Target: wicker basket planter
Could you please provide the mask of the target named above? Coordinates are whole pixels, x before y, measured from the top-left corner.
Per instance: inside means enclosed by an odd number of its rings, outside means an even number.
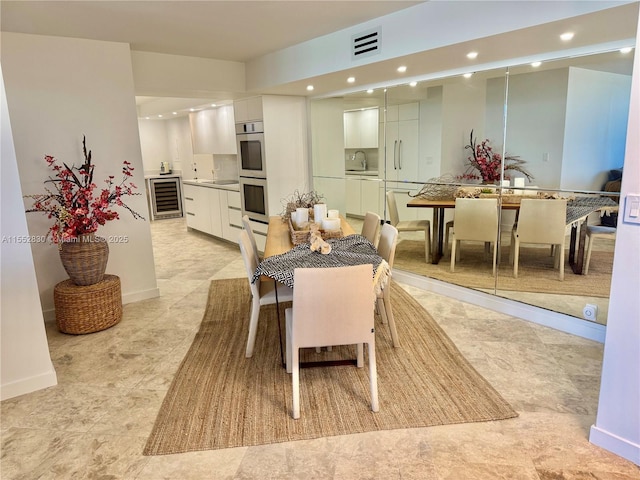
[[[66,280],[57,284],[54,289],[54,299],[56,323],[61,332],[72,334],[83,334],[97,332],[108,328],[120,322],[122,315],[121,283],[119,277],[114,275],[104,275],[103,280],[97,283],[86,286],[75,285],[71,280]]]
[[[82,235],[73,241],[66,241],[61,244],[60,254],[60,258],[64,267],[72,282],[77,285],[84,286],[95,284],[102,280],[106,269],[109,251],[107,239],[93,235]]]

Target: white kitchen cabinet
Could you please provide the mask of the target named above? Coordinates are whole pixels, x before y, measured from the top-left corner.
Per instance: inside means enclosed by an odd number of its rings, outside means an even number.
[[[411,104],[392,106],[388,107],[387,114],[386,130],[381,127],[381,134],[385,135],[385,145],[381,149],[380,155],[384,155],[388,181],[413,181],[418,179],[419,140],[419,120],[415,117],[419,117],[419,106],[416,102]]]
[[[226,191],[213,188],[204,187],[206,188],[210,205],[211,223],[211,234],[218,237],[223,237],[222,218],[221,212],[225,210],[225,217],[229,217],[226,213],[227,207]],[[224,203],[222,200],[224,197]]]
[[[235,191],[226,191],[226,209],[221,201],[221,211],[222,237],[237,244],[238,242],[239,233],[242,228],[242,219],[240,199],[240,193]]]
[[[250,121],[263,120],[263,107],[262,98],[258,96],[234,101],[234,114],[236,123],[240,123]]]
[[[226,105],[217,108],[191,113],[189,117],[194,154],[237,154],[237,150],[235,134],[235,125],[233,107],[230,105]]]
[[[191,185],[185,183],[183,187],[185,202],[185,206],[186,222],[188,227],[210,234],[212,234],[211,209],[207,187]]]
[[[378,131],[379,117],[377,108],[349,111],[344,112],[344,145],[347,149],[370,148],[378,148]]]
[[[361,181],[359,177],[352,178],[348,176],[345,181],[346,213],[349,215],[361,215]]]
[[[347,176],[345,181],[346,205],[346,211],[347,215],[364,216],[368,210],[377,213],[382,216],[382,212],[380,200],[380,186],[382,182],[375,177],[359,176]]]

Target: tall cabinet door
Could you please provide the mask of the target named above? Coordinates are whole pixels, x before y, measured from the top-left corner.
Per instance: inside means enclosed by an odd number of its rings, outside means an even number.
[[[398,142],[396,155],[398,168],[397,171],[397,180],[404,181],[414,181],[418,179],[419,138],[419,124],[418,120],[402,120],[397,123],[397,128],[398,134],[397,138]]]

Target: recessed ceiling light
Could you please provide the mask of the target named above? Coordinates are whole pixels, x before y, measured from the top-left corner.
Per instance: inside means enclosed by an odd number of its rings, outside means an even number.
[[[471,52],[470,52],[466,55],[468,59],[473,59],[477,58],[478,54],[478,52],[473,51]]]
[[[216,107],[217,106],[214,102],[213,104],[212,102],[211,107]]]
[[[173,115],[177,115],[178,112],[174,112],[176,111],[172,112]]]
[[[347,80],[348,83],[354,83],[355,81],[355,77],[348,77]]]
[[[193,112],[195,111],[195,108],[190,108],[190,111]]]
[[[531,66],[535,68],[535,67],[539,67],[540,66],[542,62],[538,61],[534,62],[533,63],[532,61]]]
[[[161,118],[164,116],[161,114],[159,114],[158,117]]]
[[[144,118],[148,120],[151,118],[147,116],[147,117]]]
[[[462,77],[466,78],[470,78],[473,74],[474,73],[466,73],[462,75],[464,76]]]
[[[406,72],[407,68],[406,66],[401,66],[397,68],[397,70],[399,73],[403,73]]]
[[[308,85],[306,88],[307,91],[312,91],[314,90],[314,86],[312,85]]]
[[[632,51],[632,47],[626,47],[621,49],[620,48],[620,52],[624,54],[630,53]]]
[[[367,92],[368,94],[372,94],[374,91],[373,89],[368,89]]]
[[[570,40],[574,37],[574,33],[572,32],[567,32],[560,35],[561,40],[565,41],[569,41]]]
[[[413,81],[408,84],[412,87],[415,87],[417,85],[417,81]]]

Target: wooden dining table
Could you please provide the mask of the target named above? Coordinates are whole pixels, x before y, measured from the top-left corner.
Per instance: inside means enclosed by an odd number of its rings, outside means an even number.
[[[571,227],[569,254],[568,260],[573,272],[578,275],[583,273],[585,241],[588,217],[592,212],[613,210],[617,208],[617,203],[608,197],[578,197],[567,202],[566,224]],[[455,207],[455,199],[441,200],[434,200],[417,197],[407,202],[407,207],[416,208],[433,208],[432,237],[431,244],[432,248],[431,257],[432,264],[437,264],[443,255],[443,242],[445,223],[445,209]],[[520,210],[520,203],[501,202],[501,208],[505,210]]]
[[[331,252],[325,255],[318,252],[311,252],[308,244],[293,245],[288,222],[283,221],[280,216],[272,216],[269,221],[263,259],[254,275],[254,281],[258,278],[269,281],[278,281],[293,288],[293,272],[295,268],[342,266],[357,264],[373,264],[374,276],[373,281],[375,289],[382,288],[386,283],[390,275],[390,269],[386,261],[379,256],[376,249],[370,241],[358,234],[354,230],[344,217],[340,217],[342,237],[329,240],[333,247]],[[316,362],[304,362],[300,364],[301,369],[322,365],[333,365],[356,364],[354,359]],[[279,324],[280,348],[284,367],[284,355],[282,343],[282,328]],[[275,308],[279,309],[277,300]]]

